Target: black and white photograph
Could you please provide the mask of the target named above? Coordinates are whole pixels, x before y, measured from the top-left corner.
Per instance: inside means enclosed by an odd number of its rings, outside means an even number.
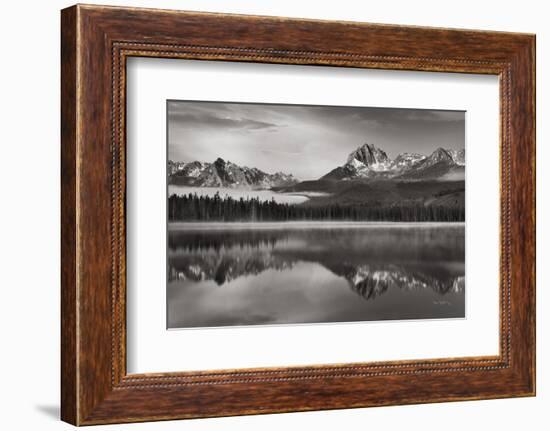
[[[167,100],[167,329],[272,325],[283,325],[423,319],[465,318],[465,112],[445,110],[224,102]]]

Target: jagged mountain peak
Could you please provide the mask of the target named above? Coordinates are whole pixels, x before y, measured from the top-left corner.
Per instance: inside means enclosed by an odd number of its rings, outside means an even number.
[[[453,150],[449,150],[439,147],[427,157],[407,170],[401,173],[399,177],[402,179],[414,180],[427,179],[442,179],[453,180],[464,179],[464,163],[460,163],[454,160],[459,160],[458,152],[454,154]],[[465,150],[461,150],[463,155]]]
[[[188,163],[169,161],[169,180],[171,184],[205,187],[223,187],[257,189],[269,189],[273,187],[289,186],[297,183],[299,181],[291,175],[280,172],[273,174],[266,173],[257,168],[249,168],[245,166],[240,166],[228,160],[219,157],[211,163],[196,161]]]
[[[426,167],[431,166],[438,163],[448,164],[450,165],[454,164],[453,158],[449,151],[441,147],[439,147],[429,155],[426,159],[422,161],[422,166]]]
[[[236,166],[240,168],[237,164],[234,163],[229,160],[226,160],[220,157],[218,157],[213,163],[217,166]],[[244,169],[250,169],[245,166],[241,167]]]
[[[368,167],[374,165],[387,163],[389,162],[389,158],[386,153],[382,150],[378,148],[373,144],[366,143],[350,153],[347,159],[347,163],[360,163]]]
[[[448,150],[445,149],[441,147],[438,147],[430,156],[430,157],[434,158],[442,158],[451,159],[452,161],[452,157]]]
[[[428,156],[417,153],[404,152],[392,160],[384,150],[370,143],[365,143],[350,153],[345,164],[334,169],[321,178],[323,179],[340,180],[359,178],[388,178],[401,177],[406,178],[409,172],[414,173],[414,178],[422,177],[424,170],[432,166],[437,165],[428,176],[437,177],[440,173],[464,167],[465,150],[449,150],[439,147]]]
[[[447,151],[451,156],[455,164],[459,166],[465,166],[465,149],[458,150],[448,149],[447,150]]]

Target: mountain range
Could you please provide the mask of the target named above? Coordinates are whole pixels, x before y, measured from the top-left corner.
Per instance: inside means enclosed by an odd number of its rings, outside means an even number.
[[[331,181],[368,180],[376,180],[393,179],[399,181],[420,181],[424,180],[451,181],[463,181],[465,166],[465,150],[455,150],[439,148],[434,151],[428,156],[416,153],[401,153],[392,160],[385,151],[371,144],[366,143],[349,154],[344,164],[335,168],[317,180],[322,182]],[[221,187],[259,189],[269,189],[273,188],[282,189],[296,186],[310,184],[316,181],[307,181],[302,183],[291,174],[280,172],[269,174],[259,169],[243,166],[218,158],[212,163],[193,161],[188,163],[168,161],[169,184],[204,187]]]
[[[236,188],[269,189],[276,187],[290,186],[300,182],[290,174],[279,172],[273,174],[269,174],[257,168],[242,167],[234,163],[218,158],[214,162],[210,163],[195,161],[189,163],[168,161],[168,166],[169,180],[170,184],[190,186],[207,187],[225,187]]]
[[[431,289],[440,294],[464,292],[465,276],[441,269],[437,277],[428,270],[413,265],[377,264],[362,263],[353,264],[346,262],[332,262],[314,255],[312,260],[334,274],[345,279],[352,290],[366,300],[372,300],[383,294],[390,289],[415,290]],[[292,256],[287,256],[283,253],[275,254],[258,249],[248,249],[244,247],[236,251],[231,249],[228,254],[212,253],[192,254],[186,253],[172,255],[169,260],[169,281],[181,281],[188,280],[196,282],[212,280],[219,286],[225,285],[236,279],[253,275],[258,275],[265,271],[271,270],[284,271],[292,268],[302,260]]]
[[[350,153],[345,164],[334,169],[320,178],[327,180],[345,180],[361,178],[392,178],[404,180],[445,178],[464,179],[465,150],[453,150],[438,148],[428,156],[416,153],[402,153],[392,160],[385,151],[371,144],[366,143]]]

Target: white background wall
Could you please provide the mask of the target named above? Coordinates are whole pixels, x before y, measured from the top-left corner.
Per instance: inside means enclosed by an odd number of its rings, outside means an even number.
[[[71,428],[57,419],[59,407],[59,215],[59,10],[71,4],[65,0],[3,2],[0,17],[2,56],[0,71],[0,180],[0,263],[0,286],[3,296],[0,305],[1,334],[0,373],[0,428],[9,430],[30,429],[50,430]],[[272,415],[101,427],[96,429],[193,430],[365,429],[464,430],[488,427],[504,431],[521,429],[544,430],[550,425],[550,367],[549,316],[550,296],[544,292],[550,273],[543,264],[549,260],[550,231],[543,221],[549,217],[550,194],[544,190],[550,185],[550,170],[542,170],[550,160],[550,153],[546,144],[550,128],[545,120],[550,117],[550,29],[544,1],[464,1],[456,2],[426,1],[401,1],[365,2],[349,0],[330,1],[266,0],[261,1],[215,0],[148,1],[136,0],[111,2],[104,0],[105,4],[226,12],[448,27],[528,32],[537,33],[537,53],[538,229],[538,349],[538,397],[532,398]]]

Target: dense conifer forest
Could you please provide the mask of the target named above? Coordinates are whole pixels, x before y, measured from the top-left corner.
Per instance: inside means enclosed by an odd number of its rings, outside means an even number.
[[[302,204],[296,205],[285,203],[278,203],[273,200],[261,200],[257,198],[237,199],[227,196],[222,197],[219,193],[213,196],[190,194],[181,196],[173,195],[168,198],[168,217],[170,221],[216,221],[227,222],[250,221],[254,222],[275,221],[326,221],[335,220],[366,221],[419,222],[429,221],[456,222],[465,220],[465,207],[454,207],[439,205],[425,205],[421,202],[412,202],[388,204],[376,204],[348,205],[337,203],[330,203],[326,205],[318,206]]]

